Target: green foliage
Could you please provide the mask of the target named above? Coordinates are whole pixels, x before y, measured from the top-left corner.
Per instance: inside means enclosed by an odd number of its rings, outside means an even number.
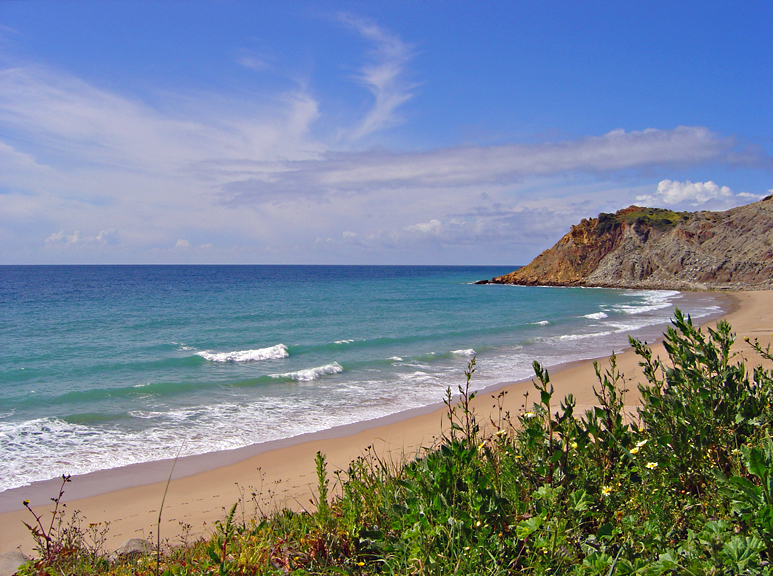
[[[708,329],[708,337],[677,309],[672,325],[665,334],[664,345],[669,356],[670,366],[652,357],[651,349],[631,338],[631,344],[642,359],[641,365],[648,383],[638,386],[643,401],[640,414],[649,435],[654,440],[647,450],[680,481],[680,488],[699,493],[710,484],[715,470],[730,474],[740,447],[759,438],[763,428],[769,424],[773,385],[770,373],[757,368],[750,377],[743,362],[732,363],[731,347],[736,339],[727,321],[718,322],[716,330]]]
[[[704,333],[678,311],[664,338],[668,359],[655,358],[648,346],[632,339],[647,381],[638,385],[642,405],[636,414],[626,413],[624,379],[613,356],[606,370],[597,366],[596,407],[578,415],[572,396],[557,402],[547,369],[534,363],[537,401],[511,417],[504,413],[484,427],[475,415],[471,385],[476,359],[469,362],[457,401],[446,392],[448,429],[438,445],[400,463],[383,459],[371,449],[336,475],[337,483],[331,488],[324,454],[316,454],[316,511],[299,513],[282,510],[268,516],[257,510],[251,520],[236,518],[234,505],[208,539],[165,548],[158,567],[161,573],[197,576],[207,574],[449,574],[690,575],[773,574],[773,442],[770,438],[773,375],[759,366],[750,371],[733,357],[734,336],[726,322]],[[152,575],[157,567],[152,559],[108,561],[103,555],[51,554],[68,530],[52,531],[37,517],[30,529],[37,538],[41,560],[24,568],[22,574],[79,574]],[[749,342],[765,359],[772,360],[770,350]]]
[[[674,227],[681,222],[689,219],[689,213],[685,212],[677,212],[667,209],[655,208],[639,207],[634,210],[621,210],[614,214],[606,213],[599,214],[598,223],[595,230],[598,236],[604,235],[617,228],[623,223],[632,224],[637,227],[649,227],[661,230],[668,230]]]
[[[623,221],[644,225],[659,229],[668,229],[674,227],[679,223],[689,217],[689,213],[685,212],[676,212],[671,210],[659,208],[645,208],[647,207],[628,212],[624,211],[618,217]]]

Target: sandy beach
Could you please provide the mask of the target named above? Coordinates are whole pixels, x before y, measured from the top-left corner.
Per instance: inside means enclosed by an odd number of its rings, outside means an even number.
[[[371,449],[384,457],[400,459],[434,443],[447,423],[443,404],[385,418],[285,440],[235,450],[179,459],[175,467],[163,510],[161,537],[176,541],[182,523],[191,525],[191,534],[201,534],[243,495],[257,491],[269,506],[300,508],[308,506],[315,482],[314,457],[318,450],[327,455],[328,471],[345,470],[349,462]],[[106,547],[115,548],[127,539],[155,534],[159,508],[172,462],[164,461],[104,471],[74,478],[67,486],[64,498],[68,511],[79,510],[91,522],[111,522]],[[20,548],[26,554],[32,551],[33,541],[22,521],[32,521],[30,513],[22,508],[22,500],[30,499],[38,513],[48,514],[48,499],[57,493],[60,481],[44,482],[0,493],[0,554]],[[736,350],[753,364],[760,363],[743,338],[757,338],[766,346],[773,333],[773,292],[738,292],[727,295],[733,303],[724,317],[730,322],[737,337]],[[580,411],[594,404],[593,385],[597,382],[591,360],[555,368],[550,372],[556,400],[573,393]],[[505,409],[515,414],[523,403],[525,393],[530,390],[529,405],[535,398],[531,380],[505,384],[480,393],[474,403],[479,418],[487,419],[496,402],[491,396],[506,389]],[[634,408],[636,383],[643,381],[636,356],[630,349],[618,355],[618,365],[630,390],[629,403]],[[655,354],[665,357],[663,346],[657,343],[653,347]],[[463,375],[459,374],[452,387],[463,381]],[[607,366],[607,359],[599,359],[601,367]],[[247,501],[246,511],[249,515],[253,508]]]

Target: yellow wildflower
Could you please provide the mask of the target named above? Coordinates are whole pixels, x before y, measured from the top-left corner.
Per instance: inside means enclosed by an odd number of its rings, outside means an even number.
[[[571,441],[570,447],[575,450],[579,447],[578,446],[577,442],[573,441],[572,443]]]
[[[607,496],[612,493],[612,488],[608,486],[604,486],[602,489],[602,494],[603,496]]]
[[[636,445],[637,448],[641,448],[642,447],[646,444],[648,440],[646,439],[639,441]]]
[[[634,446],[630,451],[631,454],[635,455],[639,453],[640,449],[640,447],[638,446]]]
[[[647,468],[653,470],[657,468],[658,464],[657,462],[650,462],[646,464],[646,466]]]

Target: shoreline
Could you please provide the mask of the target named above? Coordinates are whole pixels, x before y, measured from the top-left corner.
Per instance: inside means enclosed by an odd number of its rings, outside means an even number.
[[[348,468],[348,463],[370,449],[381,456],[402,457],[432,445],[440,435],[446,419],[444,404],[440,403],[320,431],[235,449],[181,458],[176,463],[163,512],[162,537],[173,539],[180,532],[180,522],[192,525],[192,535],[200,534],[245,492],[248,498],[254,486],[273,501],[270,505],[303,508],[316,484],[314,457],[318,450],[327,455],[329,472]],[[69,511],[80,510],[92,522],[112,522],[106,547],[114,548],[131,537],[145,537],[156,528],[158,509],[172,462],[163,460],[96,472],[78,477],[64,488]],[[30,520],[30,512],[20,507],[23,499],[44,503],[59,492],[60,478],[0,492],[0,554],[20,547],[26,554],[31,551],[33,540],[21,522]],[[773,331],[773,293],[757,292],[727,293],[726,310],[712,317],[702,319],[701,326],[713,325],[718,318],[728,318],[742,346],[744,336],[768,339]],[[557,400],[572,392],[577,400],[577,410],[584,411],[595,403],[592,387],[596,382],[592,358],[550,367]],[[473,404],[484,422],[492,410],[492,396],[506,390],[505,409],[515,414],[522,403],[524,392],[531,392],[530,403],[534,398],[531,378],[523,381],[499,383],[480,390]],[[642,380],[635,355],[628,346],[618,357],[618,368],[624,373],[627,387],[635,390],[635,383]],[[665,355],[659,339],[652,347],[656,354]],[[603,369],[608,357],[596,358]],[[40,505],[36,512],[46,511],[50,506]],[[758,328],[765,323],[769,328]]]

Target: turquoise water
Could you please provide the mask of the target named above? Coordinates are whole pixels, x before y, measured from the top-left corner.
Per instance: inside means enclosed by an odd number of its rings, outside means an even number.
[[[719,311],[716,296],[659,291],[547,288],[472,285],[475,281],[511,271],[514,267],[286,266],[78,266],[12,267],[0,266],[0,491],[67,473],[75,474],[175,456],[184,440],[183,454],[197,454],[293,436],[439,402],[447,386],[455,388],[471,355],[477,354],[476,388],[531,376],[531,361],[537,359],[549,365],[607,354],[626,345],[629,332],[651,340],[660,334],[676,305],[699,318]]]

